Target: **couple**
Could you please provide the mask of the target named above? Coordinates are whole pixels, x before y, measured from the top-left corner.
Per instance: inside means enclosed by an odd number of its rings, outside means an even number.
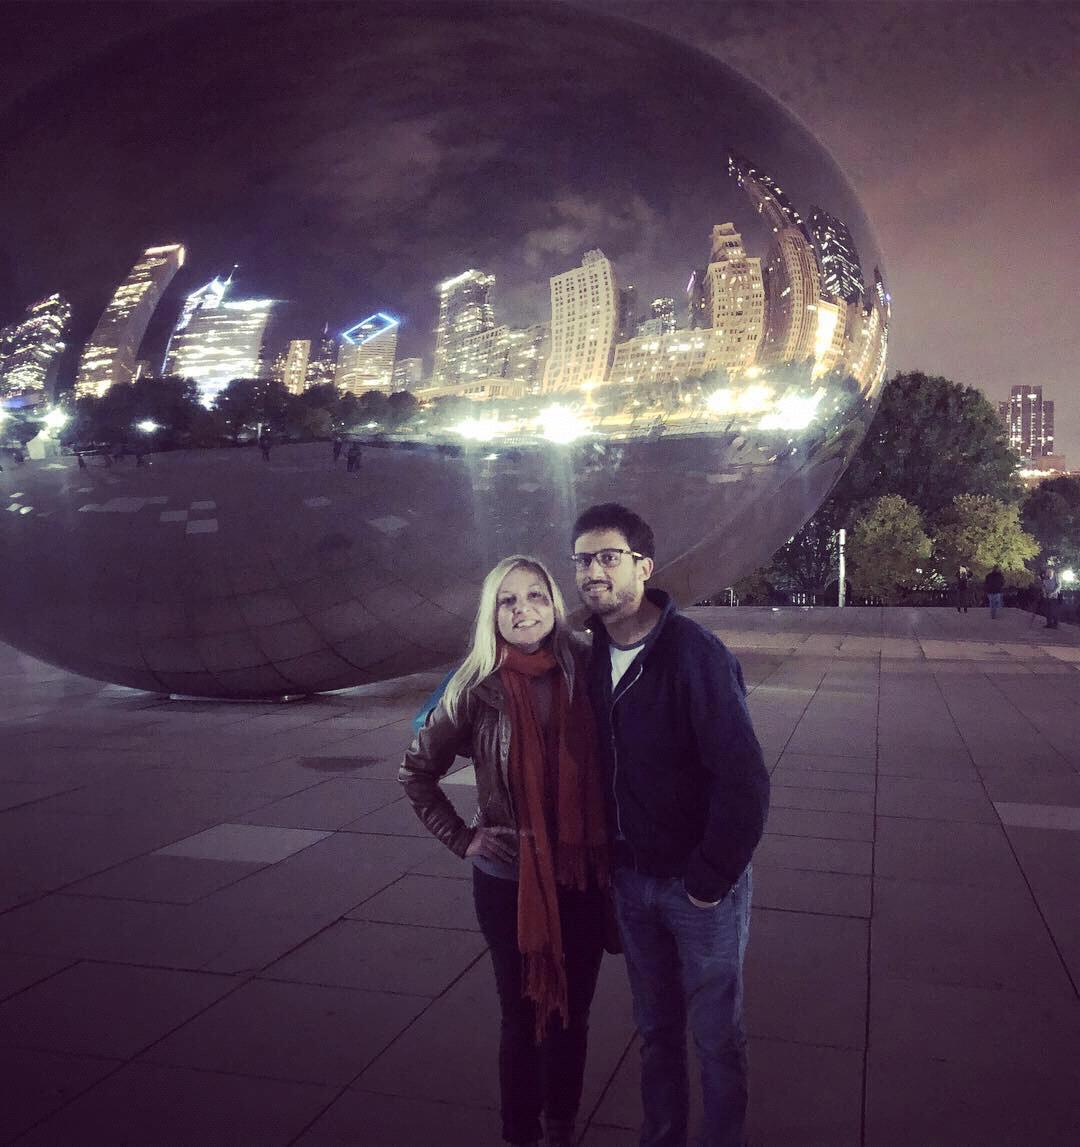
[[[571,1145],[582,1087],[589,1011],[603,954],[607,897],[611,888],[642,1042],[642,1147],[683,1147],[688,1137],[687,1022],[700,1058],[707,1147],[742,1144],[747,1066],[742,1017],[742,971],[750,914],[750,861],[767,813],[769,780],[747,710],[739,663],[717,638],[678,613],[667,594],[646,588],[655,556],[652,530],[638,515],[616,503],[593,506],[578,517],[571,540],[578,592],[590,613],[591,645],[571,632],[558,586],[541,562],[521,555],[501,560],[484,581],[471,650],[405,756],[399,777],[422,823],[458,856],[472,858],[476,915],[490,948],[502,1015],[499,1063],[503,1136],[507,1144]],[[460,754],[475,761],[478,811],[471,828],[459,816],[438,784]]]

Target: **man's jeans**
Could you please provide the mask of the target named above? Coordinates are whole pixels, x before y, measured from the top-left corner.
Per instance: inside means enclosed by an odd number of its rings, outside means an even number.
[[[988,593],[987,595],[992,619],[996,618],[998,612],[1003,606],[1003,593]]]
[[[634,1004],[634,1016],[642,1041],[641,1091],[644,1116],[640,1147],[683,1147],[687,1143],[689,1096],[685,1030],[689,1021],[700,1065],[704,1106],[703,1147],[742,1147],[747,1098],[747,1059],[743,1017],[743,962],[749,933],[751,880],[749,867],[719,906],[702,909],[690,903],[680,878],[648,877],[626,867],[615,871],[616,904]]]

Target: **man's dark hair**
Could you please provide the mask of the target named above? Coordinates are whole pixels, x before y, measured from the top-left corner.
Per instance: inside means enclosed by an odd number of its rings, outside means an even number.
[[[629,547],[634,551],[650,558],[655,558],[655,543],[652,529],[639,515],[619,503],[610,502],[591,506],[582,512],[575,521],[572,533],[572,545],[584,533],[596,530],[618,530],[626,537]]]

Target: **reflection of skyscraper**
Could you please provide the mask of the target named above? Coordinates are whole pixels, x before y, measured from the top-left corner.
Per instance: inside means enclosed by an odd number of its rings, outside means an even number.
[[[729,158],[729,172],[737,181],[772,232],[763,272],[765,303],[765,330],[759,361],[770,364],[800,362],[813,356],[816,339],[816,305],[820,291],[817,261],[800,216],[776,180],[733,153]]]
[[[855,303],[847,304],[848,317],[852,325],[852,350],[849,366],[850,375],[855,378],[864,394],[871,394],[883,382],[886,364],[891,307],[890,297],[885,289],[880,270],[875,266],[872,290],[865,294],[865,306]]]
[[[333,384],[336,371],[338,349],[336,340],[328,334],[330,324],[326,324],[318,345],[317,352],[309,360],[307,379],[307,387]]]
[[[1044,399],[1042,386],[1018,385],[1011,388],[1009,401],[998,403],[999,414],[1007,430],[1009,445],[1026,460],[1034,460],[1054,453],[1054,401]]]
[[[544,390],[560,390],[579,386],[583,383],[601,383],[607,377],[618,318],[618,297],[613,266],[600,250],[592,250],[583,255],[582,266],[550,278],[552,312],[551,329],[551,347],[544,378]]]
[[[457,382],[468,364],[461,362],[467,338],[495,327],[494,313],[490,298],[491,289],[495,281],[494,275],[471,269],[440,284],[438,288],[440,304],[435,346],[432,380],[435,385],[449,385]]]
[[[419,387],[423,378],[423,359],[419,357],[398,358],[394,365],[392,373],[392,386],[394,391],[411,391]]]
[[[76,395],[101,395],[113,384],[131,382],[138,350],[150,319],[164,291],[183,262],[185,254],[182,244],[147,248],[124,281],[119,285],[101,317],[82,353],[75,385]]]
[[[719,369],[728,369],[725,359],[726,343],[720,332],[707,329],[697,329],[657,334],[644,334],[616,345],[608,382],[639,386],[644,383],[670,383],[703,377]]]
[[[648,315],[635,325],[635,335],[657,336],[674,332],[677,326],[674,298],[662,297],[653,300],[649,307]]]
[[[71,305],[57,293],[36,302],[27,308],[22,319],[4,330],[0,336],[0,394],[6,395],[29,391],[43,391],[65,346],[63,336],[71,316]]]
[[[687,327],[692,330],[704,327],[708,325],[705,281],[707,272],[705,268],[698,268],[692,272],[686,288],[687,300]]]
[[[636,324],[637,306],[637,294],[635,286],[631,284],[619,289],[618,294],[618,317],[616,337],[617,341],[622,341],[634,337]]]
[[[854,241],[846,225],[840,220],[816,206],[811,206],[808,226],[818,257],[821,274],[822,291],[829,299],[852,303],[861,296],[865,287],[862,271]]]
[[[311,346],[310,340],[291,340],[285,352],[282,374],[282,381],[287,390],[292,394],[297,395],[303,392],[307,384],[307,376]]]
[[[722,365],[731,372],[746,368],[755,362],[764,331],[765,300],[761,259],[746,255],[741,236],[730,222],[713,226],[711,241],[710,262],[704,273],[703,294],[704,323],[718,333],[723,345]]]
[[[233,379],[258,377],[263,338],[275,301],[268,299],[225,300],[231,281],[227,281],[214,280],[188,297],[170,341],[164,373],[192,379],[197,383],[201,401],[208,406]]]
[[[335,382],[340,390],[358,395],[370,390],[391,390],[399,321],[383,312],[377,312],[342,333]]]

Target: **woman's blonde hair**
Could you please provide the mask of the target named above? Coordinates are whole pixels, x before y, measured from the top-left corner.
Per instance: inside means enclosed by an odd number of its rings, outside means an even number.
[[[456,719],[464,699],[470,690],[499,667],[505,655],[505,645],[500,642],[497,627],[497,599],[499,587],[506,576],[515,569],[522,568],[534,572],[543,582],[552,602],[554,613],[554,624],[550,639],[551,649],[566,679],[568,694],[572,696],[574,684],[573,638],[568,624],[563,596],[550,572],[540,560],[527,555],[512,555],[501,560],[484,578],[470,648],[462,664],[448,683],[443,698],[443,703],[452,718]]]

